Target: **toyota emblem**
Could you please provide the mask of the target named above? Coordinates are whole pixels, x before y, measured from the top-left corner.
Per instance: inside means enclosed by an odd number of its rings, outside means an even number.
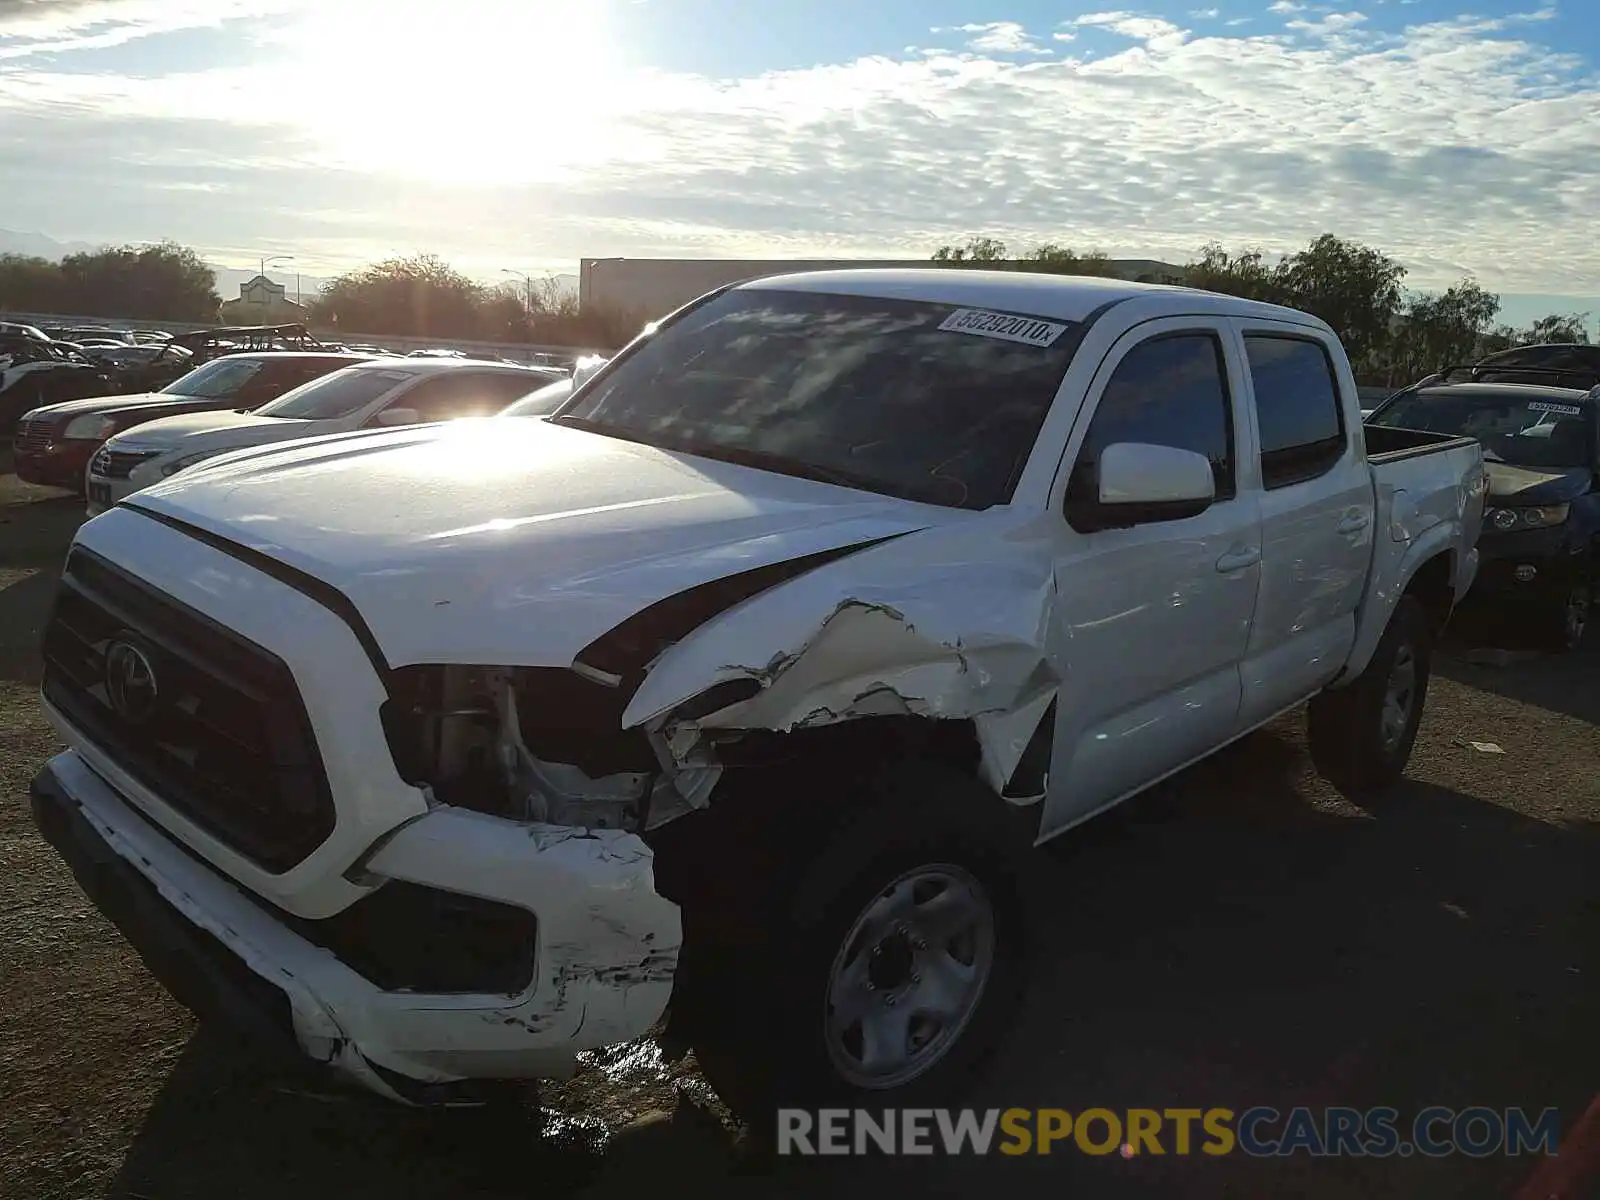
[[[109,645],[105,661],[105,685],[112,708],[127,723],[137,725],[149,720],[156,710],[158,692],[156,676],[150,660],[140,648],[130,642],[118,640]]]

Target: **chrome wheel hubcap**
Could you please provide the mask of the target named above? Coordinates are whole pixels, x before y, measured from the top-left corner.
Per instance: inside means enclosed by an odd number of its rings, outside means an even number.
[[[898,878],[868,904],[857,917],[833,961],[828,980],[824,1019],[825,1043],[834,1068],[845,1082],[864,1089],[883,1090],[900,1086],[926,1073],[952,1049],[975,1013],[994,967],[996,936],[995,912],[985,889],[970,873],[957,866],[943,864],[922,866]]]
[[[1402,645],[1398,650],[1387,681],[1382,708],[1380,729],[1384,749],[1391,752],[1397,749],[1404,738],[1410,720],[1415,698],[1417,671],[1415,655],[1410,645]]]

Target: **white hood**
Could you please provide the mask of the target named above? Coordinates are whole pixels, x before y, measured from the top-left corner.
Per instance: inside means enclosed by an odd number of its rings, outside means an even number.
[[[567,667],[584,646],[641,609],[690,587],[762,566],[977,515],[682,455],[538,421],[487,420],[338,436],[235,456],[182,473],[139,494],[127,504],[196,525],[332,584],[355,603],[391,666],[424,662]],[[254,432],[249,418],[239,418],[238,433]]]
[[[164,418],[142,424],[110,440],[108,444],[115,451],[157,451],[164,454],[180,450],[189,453],[256,446],[311,436],[328,430],[329,422],[267,417],[229,411],[207,411]]]

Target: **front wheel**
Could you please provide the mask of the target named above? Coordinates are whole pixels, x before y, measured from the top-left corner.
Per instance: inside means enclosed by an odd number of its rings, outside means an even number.
[[[1005,805],[977,781],[926,763],[904,762],[864,790],[861,808],[799,873],[762,945],[700,986],[717,990],[696,1000],[720,1011],[695,1037],[696,1058],[711,1087],[755,1130],[770,1130],[777,1107],[898,1107],[954,1099],[991,1054],[1009,1025],[1022,989],[1029,916],[1025,880],[1031,868],[1026,839],[1017,838]]]
[[[1367,668],[1349,686],[1320,694],[1311,701],[1308,713],[1308,735],[1313,762],[1321,775],[1348,796],[1378,793],[1394,785],[1403,775],[1419,729],[1431,672],[1432,632],[1425,610],[1413,596],[1401,598]]]

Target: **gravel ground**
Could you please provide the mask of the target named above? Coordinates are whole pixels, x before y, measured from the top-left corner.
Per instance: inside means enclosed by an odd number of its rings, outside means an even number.
[[[973,1098],[978,1106],[1232,1107],[1349,1104],[1558,1107],[1569,1125],[1589,1103],[1600,1073],[1595,1017],[1600,990],[1600,646],[1568,658],[1473,666],[1467,653],[1441,661],[1407,783],[1378,807],[1355,808],[1312,775],[1297,718],[1287,718],[1048,849],[1059,913],[1013,1042]],[[970,1195],[999,1185],[1012,1197],[1076,1194],[1200,1198],[1248,1195],[1387,1198],[1510,1197],[1532,1169],[1530,1160],[1095,1158],[1058,1151],[1053,1159],[795,1163],[753,1178],[738,1171],[729,1133],[689,1061],[667,1069],[648,1041],[598,1057],[523,1115],[417,1114],[345,1097],[308,1095],[261,1071],[223,1032],[203,1031],[163,993],[37,837],[26,814],[26,782],[58,744],[37,709],[35,645],[64,547],[82,507],[0,476],[0,943],[6,1001],[0,1020],[0,1069],[8,1105],[0,1119],[0,1194],[6,1197],[257,1198],[629,1195],[663,1180],[724,1195],[864,1197],[903,1187],[927,1195]]]

